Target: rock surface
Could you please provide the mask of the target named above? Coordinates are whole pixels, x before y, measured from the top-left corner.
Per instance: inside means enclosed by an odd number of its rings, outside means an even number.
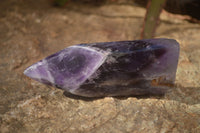
[[[35,0],[20,1],[10,0],[11,1],[2,0],[0,6],[0,54],[0,127],[0,131],[3,133],[20,132],[18,133],[37,132],[45,133],[54,132],[67,132],[71,133],[84,132],[92,132],[96,133],[107,132],[137,132],[163,132],[198,133],[200,128],[200,62],[199,58],[200,52],[200,48],[199,44],[200,40],[200,28],[199,24],[193,24],[162,14],[161,21],[156,34],[156,37],[174,38],[180,43],[180,56],[176,78],[177,88],[162,97],[126,97],[120,98],[108,97],[100,99],[88,99],[65,94],[60,90],[48,87],[37,82],[29,79],[23,75],[23,70],[35,62],[72,44],[127,40],[134,40],[139,38],[142,23],[145,10],[132,5],[104,5],[97,7],[86,5],[69,5],[63,9],[59,9],[51,7],[48,0],[33,1]]]

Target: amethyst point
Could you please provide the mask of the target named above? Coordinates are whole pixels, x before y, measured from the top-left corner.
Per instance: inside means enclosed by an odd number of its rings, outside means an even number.
[[[85,44],[81,44],[69,47],[54,54],[38,62],[27,68],[24,72],[24,74],[33,79],[43,83],[57,87],[76,95],[91,97],[114,96],[144,95],[149,94],[164,94],[168,90],[170,85],[174,84],[179,54],[179,44],[175,40],[169,39],[149,39],[147,40],[125,41],[99,43]]]

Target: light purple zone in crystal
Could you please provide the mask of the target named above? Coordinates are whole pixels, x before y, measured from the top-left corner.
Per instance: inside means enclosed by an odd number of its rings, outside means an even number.
[[[48,57],[38,62],[27,68],[24,72],[24,74],[31,78],[32,78],[40,82],[70,91],[74,89],[76,89],[95,72],[104,61],[106,59],[107,55],[106,53],[102,53],[95,50],[91,48],[87,47],[72,46],[67,48]]]
[[[151,64],[141,72],[146,75],[144,76],[147,78],[155,77],[159,77],[158,76],[158,74],[162,74],[160,75],[159,76],[163,76],[165,77],[165,81],[169,81],[167,82],[172,83],[175,81],[176,74],[176,70],[178,61],[179,53],[179,46],[177,42],[175,40],[171,39],[148,39],[146,40],[142,40],[153,44],[158,46],[160,45],[165,47],[167,51],[166,53],[162,55],[159,59],[155,61],[156,62]]]

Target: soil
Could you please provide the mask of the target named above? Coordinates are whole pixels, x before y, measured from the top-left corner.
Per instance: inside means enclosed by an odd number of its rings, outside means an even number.
[[[97,99],[87,99],[64,95],[63,91],[52,87],[46,86],[30,79],[22,74],[25,68],[49,55],[54,53],[71,45],[82,43],[103,42],[109,41],[132,40],[140,39],[140,34],[146,9],[139,7],[133,3],[112,3],[99,5],[69,2],[65,7],[59,8],[52,6],[52,2],[48,0],[1,0],[0,9],[0,94],[0,132],[5,133],[26,133],[39,132],[43,133],[56,132],[79,133],[79,132],[106,133],[114,132],[119,133],[129,132],[134,133],[143,132],[156,133],[154,132],[197,133],[200,129],[200,55],[200,25],[197,23],[190,23],[179,18],[173,15],[162,13],[160,23],[156,32],[156,37],[172,38],[177,40],[180,44],[181,49],[176,79],[177,87],[164,96],[160,97],[151,96],[147,97],[128,97],[122,98],[108,97]]]

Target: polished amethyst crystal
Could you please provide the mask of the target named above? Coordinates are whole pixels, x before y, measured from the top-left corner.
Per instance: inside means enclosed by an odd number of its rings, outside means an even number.
[[[179,45],[174,39],[153,39],[130,41],[108,42],[101,43],[81,44],[72,46],[58,52],[38,62],[27,68],[24,72],[25,75],[40,82],[57,87],[76,95],[91,97],[114,96],[146,95],[157,95],[164,94],[170,87],[174,83],[179,55]]]

